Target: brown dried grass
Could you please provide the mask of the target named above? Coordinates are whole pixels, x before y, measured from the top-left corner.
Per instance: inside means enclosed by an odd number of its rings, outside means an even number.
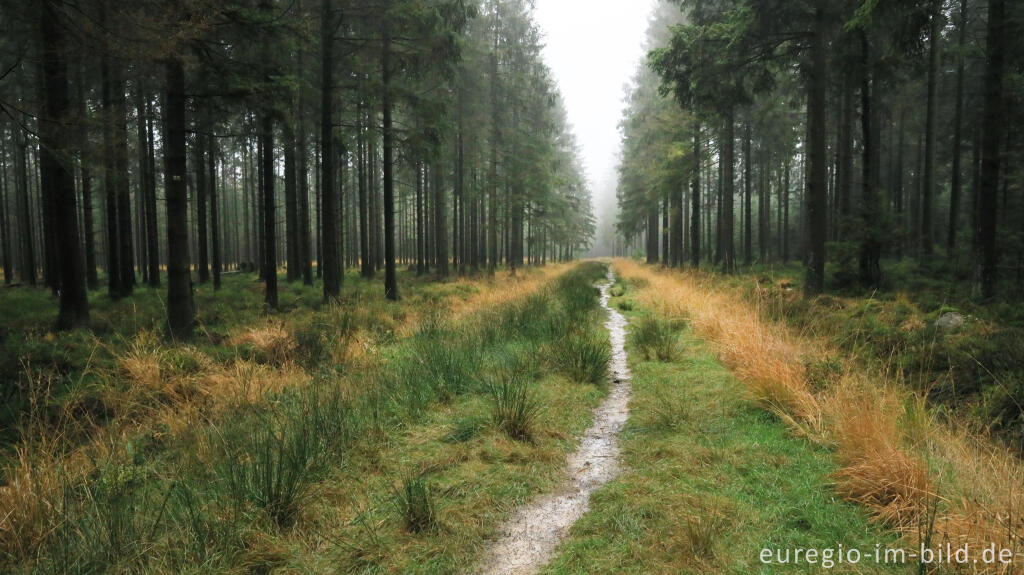
[[[995,444],[984,433],[971,433],[966,426],[946,421],[939,423],[928,416],[921,399],[897,385],[889,374],[869,375],[848,364],[838,382],[814,393],[808,383],[803,358],[836,353],[810,336],[798,336],[779,324],[762,319],[759,309],[703,273],[657,271],[628,260],[615,260],[614,266],[620,275],[636,281],[637,298],[642,304],[666,318],[689,319],[697,332],[711,343],[719,356],[757,400],[785,420],[798,432],[833,447],[840,468],[833,477],[838,494],[866,506],[877,519],[900,531],[914,548],[927,539],[933,546],[970,544],[977,552],[990,545],[1024,552],[1024,465],[1017,457]],[[1022,566],[1018,556],[1012,565],[977,565],[979,573],[1007,573]],[[927,521],[930,512],[937,513],[933,523]]]

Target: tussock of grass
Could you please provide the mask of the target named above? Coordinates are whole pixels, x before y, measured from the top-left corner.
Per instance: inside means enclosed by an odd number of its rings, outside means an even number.
[[[630,333],[634,346],[640,350],[646,359],[656,359],[662,361],[671,361],[676,355],[676,339],[677,326],[672,322],[649,316],[641,319],[630,327]]]
[[[519,376],[510,376],[506,375],[490,385],[490,392],[492,404],[491,411],[492,421],[496,427],[513,439],[530,441],[533,437],[537,419],[542,409],[542,405],[529,386],[529,382]]]
[[[411,533],[420,533],[435,528],[437,524],[433,499],[424,476],[415,476],[404,479],[399,487],[393,489],[392,500],[398,514],[402,519],[404,527]]]
[[[575,330],[570,332],[564,337],[555,341],[550,348],[551,363],[562,373],[574,381],[599,385],[607,383],[608,373],[608,364],[611,358],[611,351],[607,336],[590,331]]]
[[[271,365],[280,366],[294,359],[298,346],[294,338],[288,331],[283,323],[271,321],[264,325],[247,328],[232,341],[236,345],[250,347],[256,351],[261,360]]]

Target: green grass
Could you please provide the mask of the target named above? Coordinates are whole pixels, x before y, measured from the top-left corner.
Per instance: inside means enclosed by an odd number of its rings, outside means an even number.
[[[395,326],[409,307],[379,305],[373,320],[353,319],[364,333],[374,333],[374,362],[351,366],[330,363],[330,340],[353,330],[345,318],[361,309],[296,310],[297,321],[313,318],[311,344],[299,344],[298,361],[315,366],[307,383],[227,405],[216,415],[199,410],[183,432],[172,432],[151,421],[111,435],[111,444],[96,454],[96,471],[81,479],[65,476],[58,496],[42,501],[54,514],[41,519],[43,534],[30,551],[0,555],[1,570],[17,573],[135,572],[198,573],[293,571],[449,573],[459,572],[515,506],[558,483],[566,454],[589,423],[591,410],[605,393],[601,387],[545,372],[542,353],[570,330],[596,330],[602,317],[597,307],[584,301],[604,266],[584,263],[541,292],[496,308],[470,314],[457,322],[429,321],[408,337],[398,337]],[[507,428],[489,424],[495,406],[486,381],[495,374],[515,374],[516,389],[529,389],[525,404],[512,396],[511,413],[521,437],[527,430],[530,441],[511,440]],[[194,374],[205,370],[213,343],[200,342],[193,348],[171,347],[160,352],[160,364],[174,373]],[[422,303],[446,288],[424,285],[406,292],[413,303]]]
[[[866,512],[834,497],[828,476],[837,469],[827,451],[791,434],[779,420],[746,399],[744,389],[687,329],[678,336],[679,355],[674,362],[647,361],[632,340],[628,349],[634,378],[630,417],[621,439],[623,474],[593,494],[590,511],[572,528],[570,538],[560,546],[555,559],[543,572],[547,575],[585,574],[820,573],[822,566],[762,565],[758,556],[762,548],[835,548],[839,544],[873,550],[875,543],[896,546],[895,538],[869,522]],[[904,568],[876,566],[863,562],[855,567],[837,565],[830,573],[875,573],[906,572]]]

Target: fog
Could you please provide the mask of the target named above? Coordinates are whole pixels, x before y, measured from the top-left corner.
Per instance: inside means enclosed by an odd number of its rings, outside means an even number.
[[[620,141],[618,126],[624,106],[625,89],[644,54],[644,42],[649,16],[655,4],[654,0],[536,0],[536,22],[545,34],[545,60],[551,68],[566,103],[570,120],[579,143],[598,218],[598,237],[591,255],[610,255],[607,232],[615,217],[615,183]]]

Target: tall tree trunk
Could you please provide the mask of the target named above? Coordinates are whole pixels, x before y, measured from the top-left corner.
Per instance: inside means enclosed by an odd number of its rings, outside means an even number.
[[[120,259],[119,241],[118,192],[119,186],[117,182],[118,172],[117,168],[114,120],[116,113],[115,92],[121,89],[116,83],[110,56],[104,53],[101,61],[102,100],[103,118],[103,159],[106,225],[107,229],[105,246],[108,293],[114,299],[122,297],[124,293],[122,278],[123,271]]]
[[[8,168],[6,148],[6,135],[2,124],[0,124],[0,255],[3,267],[5,286],[13,283],[13,271],[12,252],[10,243],[11,237],[7,206],[8,190]]]
[[[988,0],[988,36],[986,44],[986,63],[984,79],[980,186],[978,205],[978,241],[980,252],[976,258],[978,265],[977,276],[982,298],[989,299],[996,295],[998,255],[996,242],[998,189],[1001,165],[1000,151],[1001,119],[1003,92],[1002,88],[1005,45],[1005,0]]]
[[[144,279],[149,284],[150,267],[144,264],[149,260],[149,253],[156,250],[148,241],[150,239],[146,229],[146,215],[150,164],[148,155],[150,147],[146,125],[146,97],[142,86],[141,75],[136,77],[135,88],[133,92],[133,103],[136,110],[137,159],[138,163],[138,184],[136,196],[136,210],[139,221],[136,228],[138,233],[138,244],[144,258],[141,262]]]
[[[725,121],[723,139],[721,143],[723,169],[722,174],[722,225],[721,230],[723,246],[723,272],[732,274],[736,268],[734,229],[734,206],[735,123],[733,110],[730,106],[724,117]]]
[[[417,275],[421,276],[426,273],[425,240],[423,194],[423,183],[424,173],[422,161],[417,161],[415,170],[416,184],[416,267]]]
[[[955,93],[954,126],[951,177],[949,221],[947,240],[947,256],[952,259],[955,255],[957,234],[959,225],[959,218],[962,182],[962,173],[961,158],[962,154],[964,93],[965,89],[965,57],[963,53],[967,42],[968,6],[967,0],[961,0],[958,42],[957,71]]]
[[[657,200],[649,200],[649,205],[647,209],[647,224],[646,247],[646,263],[650,264],[654,264],[658,263],[659,257],[659,208]]]
[[[206,158],[207,152],[206,148],[208,127],[207,122],[197,119],[195,124],[196,130],[194,138],[194,154],[195,186],[197,261],[198,283],[206,283],[210,280],[208,255],[209,253],[208,230],[207,189],[209,181],[206,170],[207,164]],[[206,112],[198,112],[197,117],[204,117]]]
[[[784,171],[781,197],[783,214],[782,219],[782,223],[779,232],[782,237],[782,245],[781,256],[784,263],[790,260],[790,200],[791,156],[787,151],[784,161]]]
[[[852,72],[844,71],[842,81],[840,99],[841,103],[839,127],[837,134],[837,157],[835,194],[838,214],[834,232],[840,241],[853,241],[853,225],[852,194],[854,177],[853,170],[853,128],[855,112],[855,106],[853,100],[855,85],[851,80]]]
[[[701,146],[701,123],[698,119],[694,123],[693,148],[693,159],[694,163],[691,182],[691,199],[692,203],[690,232],[691,236],[691,250],[690,254],[691,264],[695,269],[699,267],[701,255],[701,172],[702,165]]]
[[[91,146],[89,140],[89,115],[82,69],[84,65],[81,58],[76,67],[78,138],[78,151],[80,171],[80,182],[82,201],[82,218],[85,253],[85,269],[87,286],[91,291],[99,288],[96,259],[94,220],[92,197],[92,171],[90,157]]]
[[[179,339],[186,339],[192,335],[194,308],[190,272],[190,261],[188,248],[186,138],[186,113],[184,68],[181,60],[172,56],[166,63],[167,92],[163,108],[165,128],[164,144],[168,261],[167,271],[168,283],[167,309],[169,329],[172,336]]]
[[[491,131],[490,138],[490,157],[488,189],[489,193],[487,209],[487,226],[486,239],[488,254],[487,271],[489,276],[493,276],[496,269],[498,257],[497,211],[498,189],[498,151],[501,134],[500,129],[499,79],[498,72],[498,37],[497,26],[495,26],[494,43],[491,49],[490,62]]]
[[[863,189],[861,201],[861,240],[859,250],[859,279],[863,287],[877,288],[881,280],[880,258],[882,246],[880,224],[881,210],[877,196],[875,154],[876,137],[872,123],[872,65],[867,34],[861,29],[862,75],[861,100],[862,150],[862,167]]]
[[[368,279],[374,277],[374,270],[371,258],[370,242],[371,232],[371,226],[369,205],[368,178],[367,169],[368,163],[368,148],[363,121],[365,116],[362,110],[362,100],[360,96],[357,114],[357,138],[358,158],[357,158],[359,186],[358,192],[359,208],[359,240],[361,276]]]
[[[391,74],[391,45],[390,30],[385,30],[383,40],[381,59],[383,125],[382,129],[383,151],[383,189],[384,231],[385,289],[385,295],[388,300],[397,301],[400,297],[397,280],[395,257],[395,211],[393,173],[394,166],[393,153]],[[444,252],[444,271],[447,272],[447,256]]]
[[[276,241],[276,231],[275,227],[276,217],[275,190],[274,153],[274,121],[270,111],[262,112],[260,135],[262,172],[263,184],[262,188],[263,222],[263,264],[265,287],[265,301],[268,306],[277,309],[278,303]]]
[[[321,90],[320,185],[322,206],[320,211],[322,240],[322,250],[318,255],[318,271],[322,269],[324,296],[326,300],[335,300],[339,297],[341,285],[338,240],[338,223],[336,219],[337,193],[335,187],[333,119],[333,36],[335,29],[331,0],[322,0],[321,37],[321,55],[322,75]]]
[[[295,155],[295,133],[293,128],[285,121],[284,130],[285,194],[285,232],[287,265],[286,278],[289,283],[298,281],[301,277],[301,266],[299,262],[298,227],[297,182]]]
[[[114,122],[115,148],[115,179],[117,187],[118,246],[121,271],[120,279],[122,295],[127,296],[132,293],[136,281],[134,265],[131,202],[128,171],[128,148],[127,105],[122,65],[116,64],[112,67],[113,83],[113,99],[115,115]]]
[[[211,248],[212,260],[212,273],[214,289],[219,290],[221,286],[222,261],[217,183],[216,159],[217,155],[216,140],[211,132],[208,137],[207,150],[208,170],[210,181],[208,190],[209,194]]]
[[[45,117],[39,121],[41,182],[45,189],[44,193],[53,199],[54,220],[59,273],[60,308],[55,328],[61,330],[87,324],[90,319],[78,227],[73,167],[68,159],[72,148],[68,131],[68,118],[70,107],[66,57],[67,48],[57,9],[52,0],[41,0],[40,26]]]
[[[743,239],[744,265],[748,266],[752,264],[752,169],[753,160],[752,155],[752,131],[750,115],[748,112],[745,124],[743,145],[744,163],[744,194],[743,217]]]
[[[938,105],[939,45],[941,38],[941,0],[932,0],[931,5],[929,44],[929,61],[927,79],[927,105],[926,109],[924,182],[921,201],[921,254],[924,259],[923,262],[927,265],[933,253],[934,238],[933,225],[933,205],[935,193],[936,167],[936,149],[937,145],[936,124]]]
[[[808,158],[805,206],[806,217],[805,269],[804,295],[809,296],[820,294],[824,288],[824,278],[827,203],[826,160],[826,111],[827,61],[825,37],[827,33],[826,9],[824,0],[815,0],[815,22],[810,51],[811,67],[807,76],[808,99],[807,106]]]
[[[447,238],[446,207],[446,200],[444,186],[444,174],[440,160],[441,155],[439,150],[436,162],[431,172],[433,176],[434,219],[434,250],[436,270],[439,277],[447,277],[449,273],[448,260],[449,252]]]
[[[298,124],[296,155],[298,187],[298,243],[299,263],[304,285],[311,286],[313,282],[312,257],[310,235],[310,215],[308,169],[307,126],[305,119],[306,95],[306,85],[304,80],[305,68],[304,64],[305,54],[304,48],[301,42],[297,52],[297,63],[296,68],[299,74],[296,117]],[[297,0],[296,4],[299,13],[304,15],[301,0]]]

